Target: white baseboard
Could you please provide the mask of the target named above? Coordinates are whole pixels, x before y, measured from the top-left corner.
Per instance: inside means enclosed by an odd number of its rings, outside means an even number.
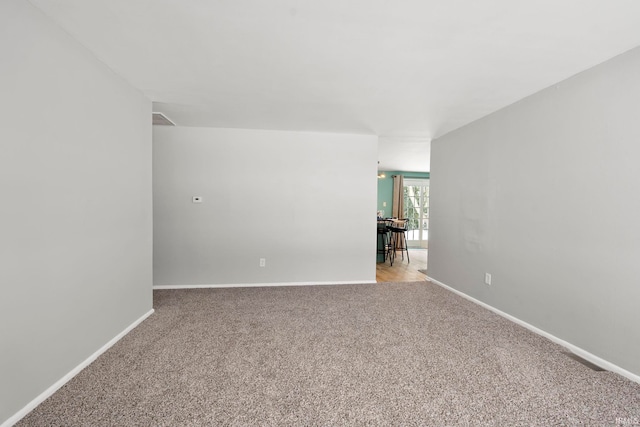
[[[24,407],[0,425],[0,427],[8,427],[12,426],[20,420],[69,381],[111,347],[133,329],[153,313],[154,309],[151,309],[104,345],[64,376],[48,388]]]
[[[564,340],[555,336],[524,321],[470,296],[447,285],[431,277],[427,277],[429,281],[489,310],[515,323],[564,347],[573,353],[594,364],[608,371],[614,372],[635,382],[640,384],[640,375],[635,374],[620,367]]]
[[[271,287],[294,286],[309,286],[342,285],[365,284],[373,284],[378,283],[374,280],[363,280],[361,281],[350,281],[328,282],[293,282],[271,283],[256,283],[234,284],[188,284],[166,285],[159,285],[153,286],[153,290],[174,289],[187,289],[210,288],[232,288],[255,287]]]

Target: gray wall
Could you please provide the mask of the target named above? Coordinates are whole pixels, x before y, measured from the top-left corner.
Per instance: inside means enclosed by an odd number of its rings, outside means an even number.
[[[152,234],[150,102],[117,77],[93,56],[25,0],[3,0],[0,4],[0,195],[0,285],[0,423],[5,421],[151,309],[151,247]]]
[[[255,130],[167,127],[155,126],[153,140],[154,195],[154,285],[163,286],[175,285],[315,282],[375,281],[375,219],[377,174],[377,137],[371,136]],[[203,196],[202,204],[192,204],[192,196]],[[259,268],[259,258],[266,258],[266,268]]]
[[[640,165],[640,49],[635,49],[434,141],[431,160],[431,217],[429,271],[431,277],[535,326],[635,374],[640,374],[640,308]],[[490,287],[483,283],[485,271],[492,274],[493,283]]]

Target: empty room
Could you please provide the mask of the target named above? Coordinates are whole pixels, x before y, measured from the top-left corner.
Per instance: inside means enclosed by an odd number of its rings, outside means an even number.
[[[640,425],[640,129],[640,2],[630,0],[506,1],[277,0],[273,1],[7,0],[0,1],[0,260],[0,426],[227,425],[231,426],[452,425]]]

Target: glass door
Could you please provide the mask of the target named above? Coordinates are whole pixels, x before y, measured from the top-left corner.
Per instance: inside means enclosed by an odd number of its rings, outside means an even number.
[[[407,238],[409,247],[413,247],[428,248],[429,213],[429,179],[424,179],[404,178],[404,217],[409,219]]]

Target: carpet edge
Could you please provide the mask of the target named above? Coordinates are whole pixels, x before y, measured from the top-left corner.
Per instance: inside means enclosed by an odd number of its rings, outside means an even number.
[[[265,283],[251,283],[229,284],[187,284],[165,285],[154,285],[152,290],[184,289],[218,288],[233,288],[256,287],[273,287],[296,286],[316,286],[339,285],[371,284],[378,283],[374,280],[362,280],[358,281],[338,281],[316,282],[287,282]]]
[[[5,420],[0,427],[11,427],[27,415],[34,409],[57,391],[105,352],[152,314],[156,311],[152,308],[114,337],[83,361],[40,394],[12,416]]]
[[[625,369],[613,363],[599,357],[587,351],[548,332],[530,324],[514,316],[500,310],[488,304],[466,294],[427,275],[428,280],[437,285],[474,303],[493,312],[498,315],[535,333],[546,338],[588,361],[607,370],[618,374],[634,382],[640,384],[640,376]]]

